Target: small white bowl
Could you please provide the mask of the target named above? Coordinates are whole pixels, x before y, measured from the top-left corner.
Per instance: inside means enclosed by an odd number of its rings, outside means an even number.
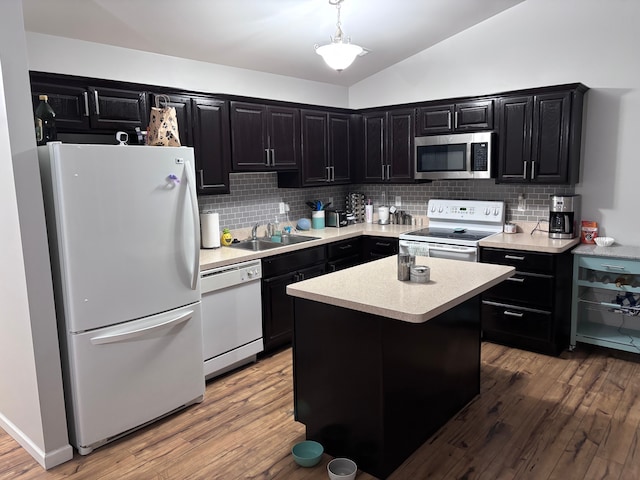
[[[335,458],[328,463],[327,468],[330,480],[351,480],[355,479],[357,472],[357,466],[355,462],[349,459],[345,458]]]
[[[599,246],[606,247],[611,246],[614,242],[614,238],[612,237],[596,237],[594,240],[597,245]]]

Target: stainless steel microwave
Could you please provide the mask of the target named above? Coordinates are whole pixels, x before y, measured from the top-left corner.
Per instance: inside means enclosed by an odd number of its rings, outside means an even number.
[[[440,135],[419,137],[415,137],[415,179],[435,180],[442,179],[481,179],[492,178],[492,144],[495,135],[491,132],[468,133]]]

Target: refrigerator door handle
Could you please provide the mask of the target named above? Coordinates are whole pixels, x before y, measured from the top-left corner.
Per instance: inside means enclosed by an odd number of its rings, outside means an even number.
[[[115,343],[146,335],[159,329],[177,325],[186,321],[192,318],[194,311],[190,310],[175,317],[160,322],[153,325],[122,332],[92,337],[90,341],[92,344],[97,345]]]
[[[198,227],[199,221],[199,214],[196,190],[197,187],[191,165],[189,161],[185,161],[185,168],[187,180],[187,184],[189,189],[192,206],[192,210],[194,229],[194,247],[193,270],[191,285],[191,290],[196,290],[199,276],[199,265],[200,245],[199,241],[200,235]]]

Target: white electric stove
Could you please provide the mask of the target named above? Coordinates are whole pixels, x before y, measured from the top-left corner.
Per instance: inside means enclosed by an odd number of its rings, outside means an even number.
[[[430,199],[427,206],[428,228],[401,234],[399,238],[400,252],[423,256],[454,259],[477,262],[479,257],[479,243],[482,239],[502,231],[505,218],[505,204],[501,201],[459,200],[443,199]]]

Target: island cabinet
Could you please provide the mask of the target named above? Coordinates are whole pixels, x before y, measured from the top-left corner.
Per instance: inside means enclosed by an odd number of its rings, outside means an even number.
[[[291,343],[292,339],[294,311],[294,299],[286,294],[286,287],[290,284],[324,274],[326,270],[325,246],[318,246],[279,255],[269,257],[262,259],[262,301],[264,352],[270,352],[278,348]]]
[[[234,171],[274,171],[286,169],[297,169],[299,164],[300,150],[299,117],[299,109],[290,107],[231,101],[230,106],[232,154],[232,167]]]
[[[575,347],[577,342],[593,344],[640,354],[640,248],[636,248],[635,257],[621,254],[625,251],[621,247],[601,248],[599,253],[597,248],[584,246],[578,248],[574,257],[573,282],[573,301],[571,331],[571,348]]]
[[[512,346],[555,355],[569,346],[569,339],[571,303],[571,255],[569,251],[557,254],[481,247],[480,262],[513,266],[517,269],[514,275],[484,292],[482,299],[482,327],[484,339]]]
[[[351,130],[352,116],[348,114],[302,109],[300,113],[301,131],[301,153],[300,166],[297,171],[278,172],[278,187],[301,187],[346,184],[351,183],[352,179],[351,157],[352,153],[352,137]]]
[[[493,119],[494,107],[493,99],[484,99],[480,100],[472,100],[456,103],[433,103],[416,109],[416,136],[425,136],[437,134],[460,133],[493,129],[494,125]]]
[[[499,145],[498,152],[498,172],[497,183],[508,183],[574,184],[578,182],[581,141],[583,102],[584,94],[587,89],[583,84],[555,87],[548,87],[537,92],[501,96],[498,101],[498,113],[499,117],[498,130]]]
[[[56,115],[56,126],[59,133],[86,133],[91,131],[97,133],[115,133],[120,130],[128,132],[132,143],[136,140],[134,133],[136,126],[145,131],[149,118],[148,94],[144,89],[128,88],[124,84],[102,80],[37,72],[30,72],[31,92],[34,111],[39,102],[39,95],[43,94],[48,95],[48,100]]]
[[[368,112],[362,115],[363,154],[358,176],[361,182],[372,183],[413,183],[415,159],[414,144],[415,130],[414,126],[415,110],[411,108]]]
[[[431,281],[425,284],[397,281],[397,258],[390,257],[366,263],[291,285],[286,290],[295,298],[293,361],[294,418],[305,425],[307,438],[321,443],[328,455],[353,459],[362,470],[380,479],[386,478],[417,449],[480,392],[480,293],[510,275],[513,267],[420,257],[419,262],[431,268]]]

